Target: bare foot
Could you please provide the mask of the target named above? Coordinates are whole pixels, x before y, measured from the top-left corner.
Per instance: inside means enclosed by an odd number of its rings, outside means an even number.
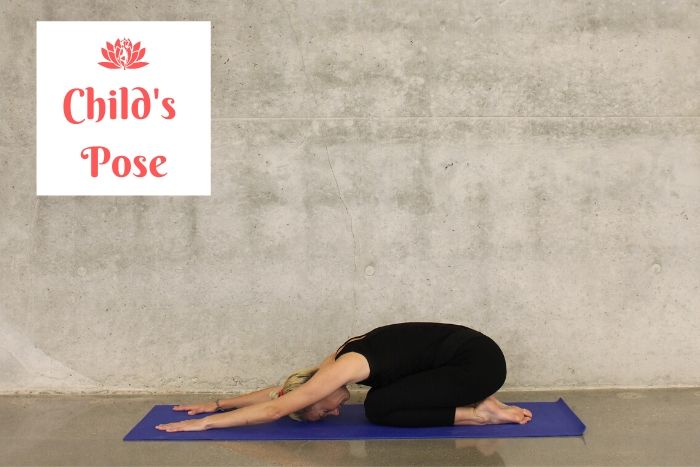
[[[528,409],[524,409],[516,406],[509,406],[496,399],[493,395],[475,405],[475,415],[483,420],[485,424],[496,424],[513,423],[524,424],[529,422],[532,418],[532,414]]]

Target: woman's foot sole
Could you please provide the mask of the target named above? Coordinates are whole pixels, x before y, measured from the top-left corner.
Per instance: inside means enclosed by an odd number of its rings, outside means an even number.
[[[524,409],[516,406],[509,406],[496,399],[493,395],[480,402],[464,407],[458,407],[455,416],[455,425],[477,425],[500,424],[512,423],[523,424],[528,423],[532,418],[532,414],[528,409]]]
[[[529,422],[532,418],[532,414],[528,409],[524,409],[517,406],[510,406],[503,403],[493,396],[489,397],[475,406],[475,414],[479,417],[483,418],[486,422],[485,424],[494,424],[513,423],[524,424]]]

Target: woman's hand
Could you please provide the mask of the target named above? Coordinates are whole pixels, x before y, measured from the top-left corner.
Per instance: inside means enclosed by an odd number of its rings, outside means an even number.
[[[202,431],[207,430],[207,422],[202,418],[198,419],[194,419],[177,422],[156,425],[156,429],[163,431],[169,432],[190,431]]]
[[[173,406],[173,411],[188,411],[188,415],[195,415],[201,413],[211,413],[216,412],[217,407],[215,402],[208,403],[204,403],[187,405],[179,405]]]

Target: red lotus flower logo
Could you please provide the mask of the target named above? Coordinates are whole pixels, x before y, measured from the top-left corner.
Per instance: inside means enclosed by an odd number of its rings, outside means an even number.
[[[141,49],[140,41],[133,45],[130,39],[125,38],[123,39],[117,39],[114,44],[106,43],[107,48],[102,48],[101,51],[104,58],[110,61],[97,63],[105,68],[116,69],[133,69],[142,67],[148,65],[148,62],[139,62],[145,56],[146,48]]]

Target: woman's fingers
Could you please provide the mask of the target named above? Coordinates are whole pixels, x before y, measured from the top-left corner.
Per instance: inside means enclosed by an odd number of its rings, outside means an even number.
[[[204,410],[202,406],[200,405],[177,405],[173,407],[173,410],[178,411],[185,411],[185,410],[189,411],[190,416],[191,415],[195,414],[200,413]]]
[[[163,424],[156,425],[155,428],[159,430],[168,432],[189,431],[202,431],[206,429],[205,425],[201,419],[194,420],[188,420]]]
[[[173,432],[184,431],[184,427],[181,424],[177,423],[171,423],[167,424],[158,425],[157,424],[156,429],[162,430],[160,431]]]
[[[189,410],[193,407],[189,405],[175,405],[174,407],[173,405],[173,410],[178,411]]]
[[[200,405],[175,405],[177,406],[173,406],[173,410],[176,411],[188,411],[188,415],[195,415],[201,413],[206,412],[206,409]]]

